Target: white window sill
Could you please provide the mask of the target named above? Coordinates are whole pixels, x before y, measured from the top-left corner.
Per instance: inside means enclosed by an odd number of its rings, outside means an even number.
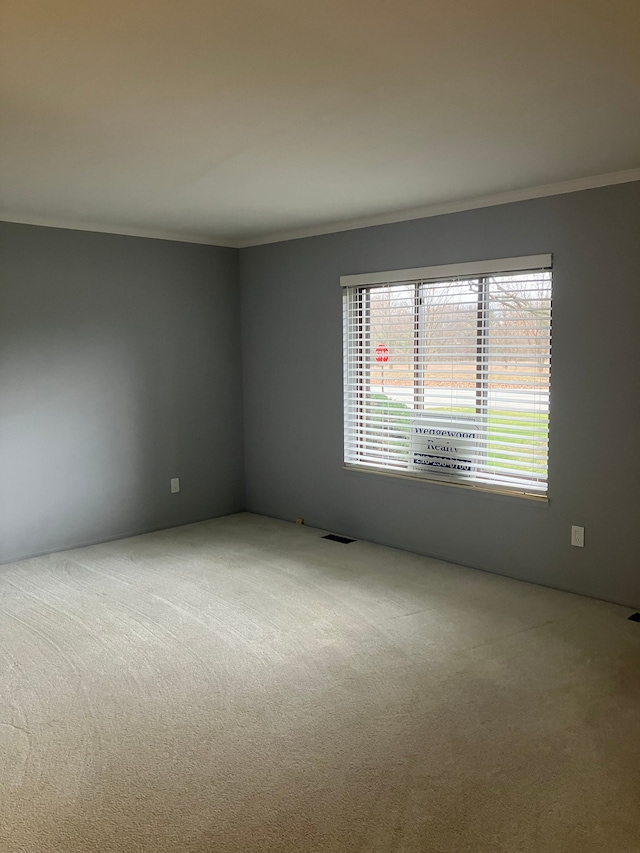
[[[343,464],[343,470],[353,473],[368,476],[380,476],[403,480],[421,486],[430,486],[460,489],[470,492],[475,492],[484,497],[503,498],[523,500],[538,504],[548,505],[549,498],[547,494],[527,493],[506,487],[496,487],[480,483],[455,482],[433,477],[418,476],[400,471],[386,470],[358,465]]]

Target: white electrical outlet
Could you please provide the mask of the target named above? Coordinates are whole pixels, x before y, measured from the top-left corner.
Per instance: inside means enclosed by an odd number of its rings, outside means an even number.
[[[574,525],[571,529],[571,545],[578,547],[584,547],[584,527]]]
[[[172,478],[170,482],[170,486],[171,492],[172,494],[180,492],[180,483],[179,478]]]

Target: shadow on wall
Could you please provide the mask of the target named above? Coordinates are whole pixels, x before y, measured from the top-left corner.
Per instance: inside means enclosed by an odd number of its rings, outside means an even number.
[[[145,373],[145,366],[116,336],[93,331],[77,332],[62,342],[56,334],[40,334],[31,341],[28,336],[11,342],[11,365],[5,364],[5,373],[11,372],[8,387],[3,387],[0,442],[0,468],[3,472],[2,506],[0,510],[0,534],[4,550],[17,553],[23,542],[29,542],[30,553],[103,537],[111,532],[142,529],[148,520],[145,514],[145,485],[154,466],[154,447],[149,443],[155,413],[147,389],[154,386]]]
[[[113,235],[0,223],[2,242],[0,300],[0,562],[239,511],[243,498],[237,254],[235,250]],[[170,494],[170,477],[180,477],[184,487],[179,495]],[[220,347],[225,354],[224,361],[216,356]]]

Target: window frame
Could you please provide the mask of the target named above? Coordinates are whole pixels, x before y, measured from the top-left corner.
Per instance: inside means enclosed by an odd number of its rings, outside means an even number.
[[[487,343],[489,339],[486,331],[490,297],[487,286],[489,277],[545,271],[551,275],[549,305],[551,309],[553,292],[553,257],[550,253],[512,258],[341,276],[340,283],[343,290],[343,357],[344,361],[343,392],[344,407],[343,414],[344,445],[343,466],[346,470],[385,476],[399,477],[416,482],[512,496],[549,502],[549,440],[547,432],[546,456],[547,466],[543,488],[528,487],[521,482],[513,486],[503,482],[494,483],[448,473],[444,476],[433,471],[427,472],[381,465],[376,466],[349,459],[348,444],[359,431],[364,431],[366,390],[370,353],[370,296],[372,287],[406,284],[415,286],[414,354],[413,383],[414,411],[420,411],[421,381],[420,348],[424,339],[421,326],[422,302],[419,289],[427,283],[472,279],[478,279],[476,378],[475,410],[477,415],[484,418],[489,416],[488,392],[489,388]],[[350,358],[349,337],[354,295],[362,322],[357,358]],[[361,402],[356,416],[348,412],[348,406],[354,399],[349,393],[355,370],[358,392],[355,399]],[[551,361],[546,391],[549,395],[548,424],[550,419]],[[549,358],[551,354],[552,320],[549,316]],[[510,475],[502,473],[501,479],[508,480]]]

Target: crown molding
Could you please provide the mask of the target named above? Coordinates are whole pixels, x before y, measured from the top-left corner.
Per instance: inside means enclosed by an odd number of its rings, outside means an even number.
[[[374,226],[390,224],[477,209],[562,194],[636,181],[640,181],[640,168],[571,180],[522,189],[503,192],[457,201],[434,204],[388,214],[369,216],[320,226],[275,233],[267,236],[237,241],[237,248],[245,248],[290,240],[323,235]]]
[[[228,248],[239,248],[237,242],[228,238],[213,236],[205,236],[178,232],[139,228],[133,228],[126,226],[97,225],[57,219],[34,216],[27,216],[0,211],[0,221],[45,227],[135,237],[214,246]]]
[[[149,229],[90,224],[43,217],[19,215],[0,211],[0,221],[54,228],[111,234],[241,249],[268,244],[353,230],[478,209],[630,182],[640,181],[640,168],[628,170],[481,196],[456,201],[433,204],[392,213],[368,216],[316,226],[272,233],[268,235],[242,239],[233,239],[226,237]]]

